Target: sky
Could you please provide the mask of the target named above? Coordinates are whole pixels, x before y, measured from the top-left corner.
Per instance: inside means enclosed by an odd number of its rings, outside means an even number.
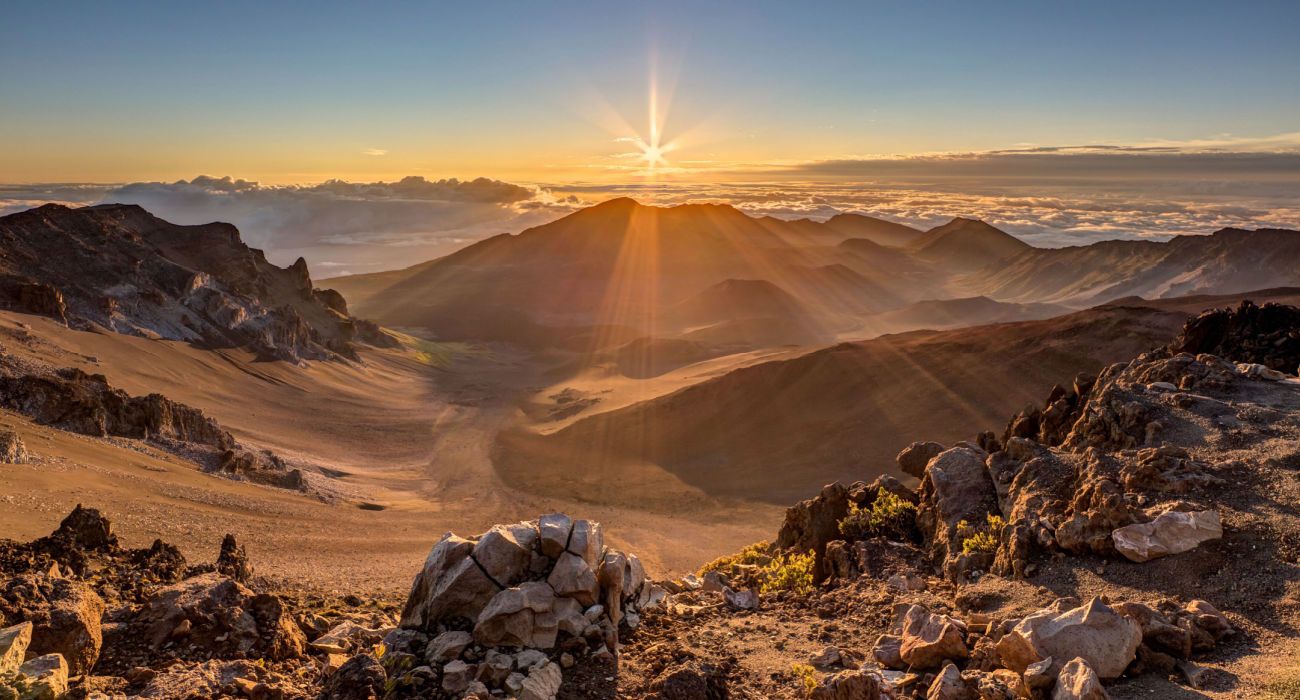
[[[183,222],[206,215],[224,215],[277,257],[308,253],[310,262],[367,269],[439,253],[476,237],[538,223],[617,191],[660,202],[727,200],[755,212],[820,217],[842,210],[866,210],[920,225],[955,215],[984,215],[1037,245],[1061,245],[1104,237],[1167,236],[1225,222],[1300,226],[1300,4],[1292,2],[837,2],[129,3],[14,2],[0,12],[0,213],[60,194],[73,203],[132,198]],[[394,185],[420,177],[428,187]]]

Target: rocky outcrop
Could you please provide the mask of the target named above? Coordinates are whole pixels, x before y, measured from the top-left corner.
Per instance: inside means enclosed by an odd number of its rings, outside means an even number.
[[[301,490],[306,486],[302,473],[288,466],[273,453],[243,448],[233,436],[200,410],[168,399],[162,395],[132,396],[109,385],[104,375],[86,373],[76,368],[32,372],[30,367],[17,367],[0,359],[0,406],[29,416],[39,423],[76,433],[98,437],[120,437],[147,440],[201,462],[208,471],[277,487]]]
[[[22,464],[29,462],[29,454],[25,444],[19,436],[11,431],[0,431],[0,463],[11,464]]]
[[[276,660],[300,656],[305,651],[306,639],[276,596],[254,593],[236,581],[220,574],[212,573],[193,577],[159,590],[130,624],[141,642],[156,650],[171,640],[184,640],[188,645],[201,649],[205,657],[228,659],[260,657]]]
[[[356,356],[356,341],[389,344],[394,340],[369,323],[359,334],[357,321],[348,315],[346,303],[335,291],[314,289],[305,261],[300,259],[286,269],[269,263],[261,251],[245,246],[235,228],[222,222],[192,227],[171,224],[134,205],[105,205],[75,209],[52,204],[0,218],[0,246],[7,252],[0,261],[0,307],[50,316],[78,328],[100,327],[123,333],[192,342],[207,347],[244,347],[269,358],[294,361]]]
[[[817,497],[803,501],[787,510],[784,522],[774,544],[778,549],[793,550],[802,553],[812,551],[815,556],[814,581],[819,582],[825,579],[832,573],[826,559],[827,544],[840,538],[839,523],[849,512],[848,488],[837,482],[825,486]]]
[[[993,560],[992,553],[972,550],[966,543],[970,529],[983,527],[991,514],[998,513],[997,494],[985,469],[986,452],[972,445],[961,445],[940,453],[929,462],[918,491],[920,502],[916,517],[917,525],[929,546],[933,557],[951,578],[960,578],[974,570],[988,570]]]
[[[0,612],[7,621],[32,623],[30,644],[26,652],[30,655],[58,654],[63,657],[74,675],[88,673],[98,659],[102,643],[101,621],[105,608],[104,602],[94,590],[82,582],[46,575],[29,574],[11,578],[0,587]]]
[[[1273,370],[1293,375],[1300,371],[1300,308],[1272,303],[1259,306],[1244,300],[1236,309],[1220,309],[1204,312],[1187,322],[1179,338],[1169,348],[1176,353],[1215,355],[1235,362],[1260,364]]]
[[[101,437],[116,436],[143,439],[168,439],[230,450],[236,441],[214,421],[198,410],[169,400],[157,394],[136,398],[110,386],[103,375],[91,375],[77,369],[59,369],[49,374],[0,375],[0,406],[28,415],[40,423],[83,434]]]

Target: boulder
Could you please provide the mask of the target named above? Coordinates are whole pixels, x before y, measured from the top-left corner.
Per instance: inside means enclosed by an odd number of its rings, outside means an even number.
[[[442,688],[450,693],[458,694],[466,690],[474,678],[476,667],[458,659],[448,663],[443,667],[442,680]]]
[[[401,618],[400,627],[435,632],[438,622],[452,618],[477,619],[479,613],[487,603],[501,589],[483,571],[470,556],[475,545],[474,541],[448,533],[435,545],[414,582]]]
[[[978,700],[978,695],[962,676],[960,670],[953,664],[949,663],[945,665],[941,672],[936,675],[927,690],[926,700]]]
[[[485,645],[505,645],[548,649],[554,646],[558,629],[558,621],[554,614],[555,594],[549,585],[543,582],[527,582],[518,587],[503,590],[493,597],[480,613],[474,628],[474,640]]]
[[[470,633],[462,631],[449,631],[436,636],[425,649],[425,658],[430,665],[436,665],[459,658],[464,650],[474,641]]]
[[[900,649],[900,656],[903,662],[918,669],[937,668],[946,660],[966,659],[968,655],[963,632],[951,618],[943,615],[933,614],[921,605],[912,605],[904,615]]]
[[[1057,660],[1080,658],[1102,679],[1117,679],[1135,658],[1137,649],[1142,641],[1141,627],[1136,621],[1120,614],[1097,598],[1084,605],[1064,612],[1044,610],[1024,618],[997,643],[997,651],[1005,666],[1022,674],[1027,667],[1050,657]]]
[[[386,690],[387,674],[382,664],[370,653],[356,655],[347,661],[325,681],[318,700],[373,700],[384,696]]]
[[[32,637],[33,625],[29,622],[25,622],[0,630],[0,677],[16,671],[23,662]]]
[[[889,669],[902,670],[907,669],[907,663],[903,661],[901,654],[901,637],[895,635],[883,634],[876,639],[872,653],[875,660],[882,666]]]
[[[5,584],[0,584],[0,612],[11,619],[29,621],[32,626],[27,654],[33,656],[60,654],[66,661],[73,676],[88,673],[98,660],[102,642],[101,620],[105,609],[104,601],[88,585],[72,579],[28,574],[12,578]]]
[[[1109,700],[1109,696],[1102,685],[1101,680],[1085,659],[1080,657],[1072,660],[1063,666],[1057,677],[1055,688],[1052,694],[1052,700]]]
[[[1115,529],[1112,533],[1115,548],[1128,559],[1135,562],[1145,562],[1155,558],[1189,551],[1204,542],[1222,537],[1222,527],[1217,510],[1188,512],[1174,511],[1165,512],[1149,522],[1129,525]]]
[[[541,516],[538,521],[538,526],[540,538],[540,552],[553,559],[558,558],[561,553],[565,551],[573,525],[572,521],[567,515],[556,513]]]
[[[32,659],[23,664],[18,671],[21,678],[26,681],[27,689],[22,695],[22,700],[55,700],[64,696],[68,692],[69,674],[69,666],[60,654],[46,654]]]
[[[561,670],[558,664],[552,662],[540,666],[534,667],[523,681],[520,689],[517,694],[518,700],[554,700],[559,691],[563,679]]]
[[[603,531],[600,523],[582,519],[574,521],[566,550],[579,556],[593,569],[599,565],[604,549]]]
[[[258,657],[280,660],[301,656],[306,646],[305,636],[286,611],[278,597],[266,594],[255,594],[236,581],[217,573],[196,576],[160,590],[145,605],[135,620],[145,641],[156,649],[175,636],[184,636],[192,647],[208,657],[228,659]]]
[[[992,563],[992,555],[987,555],[988,562],[961,562],[963,544],[959,524],[963,522],[975,527],[983,526],[989,514],[999,512],[996,490],[985,468],[986,453],[976,447],[963,445],[944,451],[932,459],[924,475],[918,494],[920,499],[916,519],[917,525],[930,546],[932,555],[936,560],[944,563],[945,572],[952,578],[961,578],[967,568],[988,568]]]
[[[917,478],[923,477],[927,466],[932,459],[946,449],[941,443],[929,441],[927,442],[914,442],[899,452],[896,458],[896,462],[904,473]]]
[[[575,598],[584,608],[596,604],[600,588],[596,575],[589,564],[582,557],[570,552],[564,552],[560,556],[547,580],[557,596]]]
[[[814,688],[809,696],[810,700],[883,700],[891,696],[885,692],[886,683],[881,676],[871,670],[846,670],[823,678],[818,686]]]
[[[530,563],[532,546],[536,540],[536,531],[526,524],[496,525],[479,537],[471,552],[471,557],[484,572],[500,587],[511,586],[521,580]]]
[[[11,431],[0,431],[0,463],[15,464],[23,464],[29,462],[29,455],[24,442],[17,434]]]

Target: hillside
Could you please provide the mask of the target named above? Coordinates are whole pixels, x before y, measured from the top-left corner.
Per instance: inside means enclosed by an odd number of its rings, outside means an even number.
[[[838,248],[845,235],[816,222],[755,218],[723,205],[643,206],[629,199],[615,199],[576,212],[555,222],[513,235],[495,236],[442,258],[403,270],[330,280],[358,311],[391,326],[422,328],[442,338],[504,339],[534,345],[558,344],[596,328],[619,329],[615,342],[677,329],[679,316],[689,322],[695,312],[682,312],[682,305],[705,303],[693,297],[718,293],[716,287],[730,280],[745,280],[777,287],[793,298],[784,305],[808,310],[814,317],[803,322],[814,327],[825,322],[820,316],[872,314],[898,307],[927,290],[941,289],[951,276],[930,269],[924,279],[897,274],[917,270],[906,254],[881,247],[874,252]]]
[[[220,223],[181,227],[153,216],[136,205],[106,205],[76,209],[50,204],[0,218],[0,304],[6,308],[45,315],[79,328],[97,327],[140,336],[187,341],[209,347],[245,347],[269,357],[288,360],[325,359],[339,355],[355,357],[354,340],[392,344],[374,325],[351,317],[344,298],[332,290],[315,289],[303,259],[286,269],[269,263],[261,251],[244,246],[235,227]]]
[[[937,263],[954,270],[977,270],[1009,259],[1033,248],[1022,241],[982,221],[958,217],[946,224],[931,229],[908,245],[908,250],[921,259]]]
[[[1278,229],[1224,229],[1207,236],[1178,236],[1168,241],[1104,241],[1086,246],[1028,251],[985,275],[971,275],[964,283],[971,290],[1003,301],[1048,302],[1080,307],[1128,296],[1158,299],[1204,294],[1229,294],[1264,288],[1300,285],[1300,232]]]
[[[499,473],[515,484],[542,492],[555,488],[553,478],[607,482],[613,473],[661,470],[708,494],[781,502],[808,494],[824,483],[854,473],[860,478],[895,472],[892,457],[911,441],[925,437],[951,443],[991,428],[1055,383],[1069,383],[1078,372],[1094,372],[1106,364],[1167,342],[1188,317],[1185,313],[1138,306],[1101,307],[1047,320],[985,326],[939,332],[917,332],[837,345],[793,359],[747,367],[640,404],[586,418],[546,437],[516,431],[503,435],[496,460]],[[591,484],[593,498],[624,498]],[[590,475],[571,471],[574,463],[589,465]]]

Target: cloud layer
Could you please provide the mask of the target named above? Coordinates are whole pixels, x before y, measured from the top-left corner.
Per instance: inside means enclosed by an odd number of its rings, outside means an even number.
[[[705,202],[729,203],[753,215],[821,219],[843,212],[861,212],[927,228],[959,216],[979,217],[1038,246],[1078,245],[1109,238],[1163,238],[1179,234],[1205,234],[1227,226],[1300,228],[1300,150],[1269,150],[1235,139],[1187,144],[1036,146],[970,154],[944,154],[903,158],[851,158],[746,168],[745,177],[763,182],[572,185],[524,185],[483,178],[467,180],[408,177],[392,182],[348,182],[336,179],[315,185],[269,186],[238,178],[200,176],[188,181],[131,183],[123,185],[0,185],[0,215],[50,202],[80,205],[107,202],[136,203],[175,223],[233,222],[251,245],[265,249],[272,260],[285,265],[298,256],[306,257],[318,277],[403,267],[445,254],[483,237],[546,223],[582,206],[618,195],[663,205]],[[1264,144],[1275,149],[1294,139],[1284,135]]]
[[[562,201],[544,190],[485,178],[429,180],[414,175],[394,182],[357,183],[334,180],[311,186],[269,186],[237,178],[200,176],[188,181],[132,183],[118,186],[70,185],[0,186],[0,213],[20,210],[51,201],[79,205],[108,202],[139,204],[164,219],[185,224],[225,221],[236,225],[249,245],[265,249],[272,260],[285,265],[300,255],[307,258],[317,276],[362,272],[405,266],[451,252],[467,243],[496,233],[513,232],[554,219],[572,210],[577,200]]]

